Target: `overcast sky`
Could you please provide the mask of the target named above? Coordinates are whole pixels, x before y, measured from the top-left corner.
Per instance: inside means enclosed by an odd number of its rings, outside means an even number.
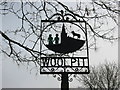
[[[60,88],[60,82],[56,80],[58,79],[52,77],[52,75],[35,75],[35,70],[33,70],[30,74],[30,70],[28,69],[27,69],[26,65],[22,65],[18,67],[16,63],[11,59],[4,55],[2,55],[2,59],[1,58],[0,60],[0,68],[1,66],[1,60],[2,60],[2,87],[5,88]],[[100,39],[99,39],[97,43],[98,43],[98,47],[99,47],[98,51],[90,50],[90,65],[96,65],[96,66],[100,64],[105,63],[105,61],[113,62],[113,61],[117,63],[118,61],[118,44],[119,43],[115,42],[112,44],[108,42],[104,41]],[[9,15],[4,18],[3,17],[2,26],[2,30],[13,29],[17,27],[16,23],[16,21],[18,25],[20,22],[15,18],[11,15]],[[70,82],[70,87],[75,88],[79,86],[80,86],[79,82],[74,79],[74,80],[71,84]],[[0,59],[1,57],[1,55],[0,54]],[[12,24],[11,22],[12,20]],[[1,73],[0,75],[1,77]],[[111,23],[112,25],[112,22]]]
[[[2,54],[0,52],[0,90],[2,86]],[[2,18],[0,14],[0,30],[2,30]],[[2,48],[2,38],[0,34],[0,48]],[[0,6],[0,8],[1,8],[1,7]]]

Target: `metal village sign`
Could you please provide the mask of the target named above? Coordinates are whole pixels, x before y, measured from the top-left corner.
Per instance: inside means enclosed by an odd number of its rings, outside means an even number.
[[[42,30],[41,29],[40,47],[40,52],[46,54],[41,54],[40,59],[40,73],[43,74],[51,74],[55,75],[56,74],[61,75],[61,90],[68,90],[69,88],[69,78],[71,75],[72,74],[89,74],[89,54],[88,45],[87,32],[87,28],[86,21],[85,21],[81,19],[77,19],[71,14],[65,12],[64,13],[62,9],[59,13],[53,14],[49,20],[41,20],[41,24]]]

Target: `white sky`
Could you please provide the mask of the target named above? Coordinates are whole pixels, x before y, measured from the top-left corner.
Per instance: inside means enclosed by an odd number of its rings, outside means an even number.
[[[0,90],[2,86],[2,54],[0,52]],[[2,38],[0,34],[0,48],[2,48],[1,44],[2,45],[1,41],[2,43]],[[2,17],[0,15],[0,26],[2,26]],[[2,27],[0,27],[0,30],[2,30]]]
[[[58,88],[62,87],[59,85],[61,85],[59,81],[57,81],[57,79],[52,77],[51,75],[47,76],[49,75],[37,75],[36,77],[34,69],[30,75],[30,70],[25,67],[27,66],[22,65],[19,67],[9,58],[3,55],[2,57],[0,56],[1,59],[0,58],[0,68],[1,66],[1,61],[2,59],[2,87],[5,88]],[[90,50],[90,65],[96,65],[96,66],[101,63],[104,63],[105,61],[106,60],[111,62],[113,61],[118,62],[118,43],[116,42],[112,44],[108,43],[110,42],[102,41],[100,38],[98,41],[98,46],[99,48],[97,52],[95,52],[92,50]],[[3,26],[3,28],[7,29],[11,29],[15,27],[8,27],[12,25],[12,26],[16,23],[16,19],[13,19],[13,18],[9,16],[5,18],[5,22]],[[79,85],[78,81],[74,80],[71,84],[70,82],[70,87],[75,88],[79,86]],[[1,78],[1,73],[0,76]],[[1,81],[0,84],[1,86]],[[1,17],[0,19],[1,21]],[[11,22],[12,20],[12,24]]]

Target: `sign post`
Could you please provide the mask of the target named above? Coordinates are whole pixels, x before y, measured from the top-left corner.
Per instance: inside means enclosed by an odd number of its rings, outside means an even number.
[[[61,13],[57,13],[51,16],[51,18],[43,20],[41,20],[41,24],[42,30],[39,32],[41,32],[40,45],[40,53],[41,51],[40,60],[40,73],[43,74],[52,74],[56,76],[56,75],[60,75],[59,76],[58,80],[61,80],[61,90],[69,90],[69,80],[70,82],[69,78],[71,74],[89,74],[89,54],[88,47],[87,32],[87,28],[86,21],[84,21],[80,19],[76,19],[75,17],[68,13],[64,13],[61,9]],[[56,37],[53,37],[54,36]]]
[[[69,90],[69,86],[68,77],[68,73],[63,73],[61,79],[62,77],[61,84],[61,90]]]

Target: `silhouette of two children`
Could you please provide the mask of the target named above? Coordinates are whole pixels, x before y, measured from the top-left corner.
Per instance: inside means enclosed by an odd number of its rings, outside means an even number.
[[[48,39],[49,45],[52,45],[55,40],[55,44],[58,44],[59,42],[59,38],[57,33],[56,36],[53,41],[52,33],[51,35],[50,33]]]

